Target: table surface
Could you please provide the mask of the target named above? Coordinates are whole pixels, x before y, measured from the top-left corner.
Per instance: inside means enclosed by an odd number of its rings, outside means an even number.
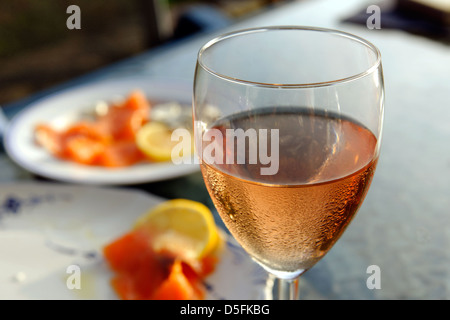
[[[319,0],[288,3],[211,34],[202,34],[157,48],[121,62],[6,106],[5,113],[9,119],[33,101],[50,93],[82,83],[132,75],[143,75],[192,81],[197,53],[201,45],[217,34],[243,28],[272,25],[303,25],[334,28],[354,33],[374,43],[381,50],[386,87],[385,118],[381,154],[375,177],[365,201],[351,225],[336,245],[317,265],[302,276],[300,284],[301,299],[450,299],[450,125],[450,47],[436,41],[397,30],[385,29],[381,19],[381,29],[370,29],[365,26],[340,22],[344,18],[365,8],[369,5],[366,1],[354,0],[349,1]],[[133,186],[167,198],[185,197],[211,204],[200,174],[196,173],[178,179]],[[1,150],[0,158],[0,183],[4,184],[38,179],[14,164]],[[371,272],[369,266],[379,266],[381,288],[370,289],[367,284]]]

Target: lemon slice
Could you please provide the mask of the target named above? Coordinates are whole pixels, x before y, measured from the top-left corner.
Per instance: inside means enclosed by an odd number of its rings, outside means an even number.
[[[215,250],[219,246],[220,238],[212,213],[206,206],[201,203],[195,201],[184,199],[177,199],[173,200],[169,200],[158,205],[142,216],[136,222],[135,228],[147,228],[153,236],[153,246],[156,251],[168,251],[178,256],[189,260],[201,258]]]
[[[172,129],[163,123],[153,121],[147,123],[140,128],[137,132],[136,137],[136,143],[139,149],[146,155],[150,158],[155,161],[171,161],[172,148],[179,142],[171,140]]]

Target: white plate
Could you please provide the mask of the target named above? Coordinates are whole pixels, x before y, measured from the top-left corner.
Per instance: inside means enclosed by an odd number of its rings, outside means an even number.
[[[101,254],[102,246],[130,229],[137,217],[163,200],[142,192],[89,186],[71,186],[54,183],[25,183],[0,186],[0,299],[117,299],[109,283],[112,275]],[[228,239],[227,244],[214,273],[205,280],[208,299],[262,299],[267,275],[232,239]]]
[[[25,169],[38,175],[60,181],[96,185],[122,185],[144,183],[158,181],[177,177],[198,171],[198,164],[184,164],[176,165],[170,162],[164,163],[149,163],[137,164],[126,168],[112,169],[81,165],[55,158],[44,149],[34,143],[33,134],[36,123],[68,124],[76,119],[81,112],[89,110],[99,101],[110,101],[120,96],[126,96],[132,89],[142,89],[149,98],[159,101],[172,101],[191,105],[192,89],[192,84],[188,83],[141,77],[129,77],[112,80],[105,80],[72,88],[46,97],[30,105],[23,111],[13,118],[9,125],[4,138],[5,149],[10,157],[19,165]]]

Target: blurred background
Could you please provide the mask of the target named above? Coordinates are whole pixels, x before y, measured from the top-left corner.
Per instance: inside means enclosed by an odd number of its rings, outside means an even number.
[[[133,56],[152,48],[191,36],[200,32],[208,32],[245,19],[289,2],[299,1],[314,2],[315,0],[119,0],[110,1],[60,0],[40,1],[36,0],[0,1],[0,105],[4,105],[57,84],[128,57]],[[383,29],[392,28],[427,36],[450,44],[450,0],[368,0],[367,3],[379,5],[382,9]],[[79,6],[81,13],[81,29],[68,29],[65,22],[72,14],[66,12],[70,4]],[[362,11],[346,18],[346,22],[365,25],[367,18],[366,6],[361,7]]]
[[[117,0],[111,1],[61,0],[55,1],[16,0],[0,2],[0,106],[27,96],[37,91],[44,89],[101,67],[140,53],[151,48],[190,36],[196,33],[220,27],[247,17],[289,0],[215,0],[203,1],[181,0]],[[74,4],[79,5],[81,12],[81,29],[67,29],[66,22],[72,13],[66,13],[67,7]]]

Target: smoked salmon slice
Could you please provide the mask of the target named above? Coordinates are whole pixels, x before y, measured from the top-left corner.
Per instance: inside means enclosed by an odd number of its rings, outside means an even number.
[[[58,158],[86,165],[92,165],[108,167],[120,167],[129,166],[142,161],[146,158],[136,145],[135,140],[136,134],[143,124],[149,121],[151,105],[141,90],[135,90],[130,93],[124,102],[110,106],[106,114],[99,116],[94,120],[79,120],[63,130],[57,130],[44,123],[38,124],[35,129],[35,141],[53,155]]]

